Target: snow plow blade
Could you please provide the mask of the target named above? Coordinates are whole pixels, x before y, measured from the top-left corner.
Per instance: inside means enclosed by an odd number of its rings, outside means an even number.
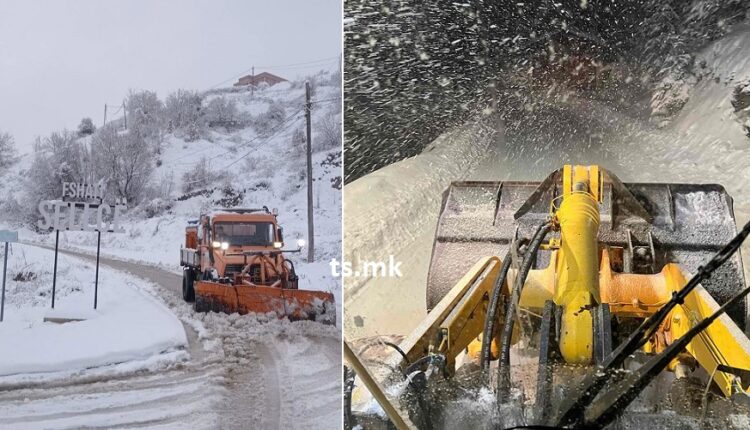
[[[279,318],[287,318],[292,321],[309,320],[331,325],[335,325],[336,321],[335,301],[332,294],[325,292],[283,288],[267,286],[235,285],[206,281],[196,281],[195,286],[195,310],[199,312],[208,312],[208,311],[245,314],[251,313],[262,314],[272,314]]]

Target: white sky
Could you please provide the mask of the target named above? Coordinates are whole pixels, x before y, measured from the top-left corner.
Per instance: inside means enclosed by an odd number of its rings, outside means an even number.
[[[0,5],[0,130],[13,134],[20,152],[29,152],[33,138],[66,128],[74,131],[83,116],[90,116],[97,126],[102,126],[104,103],[120,104],[130,88],[155,90],[162,100],[170,91],[180,88],[202,90],[239,75],[255,64],[257,73],[267,71],[289,79],[325,68],[337,67],[341,50],[341,0],[335,0],[80,0],[1,0]],[[229,86],[236,80],[231,80],[221,86]]]

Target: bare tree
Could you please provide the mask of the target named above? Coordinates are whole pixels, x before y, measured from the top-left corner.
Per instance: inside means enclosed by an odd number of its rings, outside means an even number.
[[[118,197],[125,198],[130,202],[136,203],[140,201],[147,186],[153,169],[150,148],[144,137],[136,133],[119,134],[114,127],[104,127],[95,137],[92,143],[92,149],[99,177],[107,180],[108,186]]]
[[[189,170],[184,173],[182,177],[182,188],[183,192],[188,193],[198,189],[207,187],[224,177],[221,173],[212,171],[209,164],[205,156]]]

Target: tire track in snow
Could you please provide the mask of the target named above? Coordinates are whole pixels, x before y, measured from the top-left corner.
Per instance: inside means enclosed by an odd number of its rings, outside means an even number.
[[[277,354],[286,358],[278,368],[280,377],[282,401],[281,422],[282,427],[297,429],[319,429],[338,428],[342,426],[341,367],[341,344],[339,339],[321,336],[279,335],[271,345]]]
[[[183,321],[188,343],[186,350],[190,357],[188,361],[151,366],[147,369],[127,370],[128,364],[107,366],[78,371],[33,375],[5,383],[0,382],[0,428],[70,428],[155,427],[162,426],[212,429],[219,427],[222,417],[217,414],[218,407],[227,393],[226,381],[227,369],[216,356],[206,351],[195,330]],[[155,283],[161,288],[151,290],[152,294],[161,297],[169,308],[179,314],[175,308],[176,304],[181,305],[181,276],[156,268],[101,257],[100,264]],[[94,262],[96,257],[84,253],[60,250],[64,254]],[[168,355],[186,354],[179,352],[162,354],[170,361]]]
[[[187,395],[183,400],[215,420],[206,427],[228,429],[265,428],[320,429],[341,427],[341,345],[339,337],[321,334],[322,327],[314,323],[310,326],[304,323],[255,323],[250,319],[234,315],[212,314],[195,314],[181,299],[181,276],[155,267],[101,257],[99,263],[157,284],[160,288],[154,290],[178,316],[200,320],[210,332],[208,342],[221,339],[222,351],[218,357],[206,351],[195,330],[183,321],[188,338],[188,348],[191,358],[186,367],[213,365],[217,370],[215,385],[219,387],[220,400],[213,402],[193,402]],[[188,423],[190,428],[200,427],[201,423],[194,414],[181,405],[172,405],[163,409],[176,407],[188,417],[183,421],[178,417],[165,413],[161,415],[150,409],[126,424],[129,427],[170,427],[174,424]],[[64,253],[92,261],[94,256],[75,251],[60,250]],[[137,379],[121,378],[119,383],[126,387],[136,383]],[[122,413],[126,416],[132,411],[124,406]],[[150,402],[143,402],[141,406],[150,406]],[[173,400],[181,401],[178,394]]]
[[[153,424],[163,421],[171,421],[183,415],[202,415],[202,408],[186,409],[185,405],[204,402],[212,397],[218,398],[222,393],[222,389],[214,381],[221,379],[221,371],[215,367],[196,372],[170,371],[155,376],[149,375],[133,378],[127,381],[109,381],[92,384],[86,383],[53,389],[40,388],[17,390],[0,394],[0,426],[40,428],[79,426],[83,423],[90,425],[111,416],[111,424],[137,424],[144,420]],[[208,425],[214,419],[204,423]]]
[[[264,389],[265,393],[264,400],[265,407],[263,415],[263,428],[271,429],[274,428],[281,428],[282,419],[281,412],[282,405],[280,392],[281,390],[279,366],[277,358],[271,347],[265,343],[259,342],[257,344],[259,356],[263,364],[263,371]]]

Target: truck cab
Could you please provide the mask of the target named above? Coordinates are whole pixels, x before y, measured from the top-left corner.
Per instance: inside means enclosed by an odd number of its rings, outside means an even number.
[[[183,288],[183,297],[190,302],[195,297],[192,285],[195,280],[213,281],[231,283],[236,275],[247,276],[251,282],[258,285],[272,286],[276,284],[283,288],[297,289],[297,277],[292,263],[284,257],[283,252],[298,252],[300,249],[281,251],[284,245],[283,230],[278,224],[276,211],[270,211],[265,207],[258,209],[220,209],[201,215],[198,220],[190,222],[186,229],[185,247],[181,249],[180,263],[187,271]]]

